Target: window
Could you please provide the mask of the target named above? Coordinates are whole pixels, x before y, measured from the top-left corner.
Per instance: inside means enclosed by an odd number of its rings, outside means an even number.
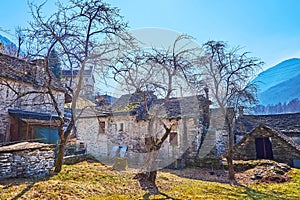
[[[119,131],[124,131],[124,125],[125,124],[121,123],[119,125]]]
[[[105,122],[103,122],[99,121],[99,133],[105,133]]]
[[[169,135],[169,143],[173,146],[177,146],[178,144],[178,138],[177,134],[178,136],[177,132],[171,132]]]

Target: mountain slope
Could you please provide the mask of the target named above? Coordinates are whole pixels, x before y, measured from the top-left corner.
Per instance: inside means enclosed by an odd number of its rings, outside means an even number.
[[[298,58],[291,58],[293,59],[286,60],[264,71],[257,76],[253,81],[254,82],[258,85],[260,92],[261,93],[278,84],[288,80],[300,74],[300,59]]]
[[[17,51],[17,46],[7,38],[1,35],[0,36],[0,44],[1,42],[4,46],[4,51],[6,54],[15,55]]]
[[[274,105],[280,102],[283,103],[287,103],[296,98],[300,98],[300,74],[286,81],[280,83],[270,88],[263,92],[258,94],[258,99],[259,97],[260,104],[266,105],[271,104],[269,105]]]
[[[258,94],[258,98],[261,105],[267,105],[276,104],[280,102],[282,103],[286,102],[287,103],[293,99],[298,98],[300,99],[300,58],[294,58],[292,59],[286,60],[278,64],[259,74],[252,82],[256,83],[259,89]]]

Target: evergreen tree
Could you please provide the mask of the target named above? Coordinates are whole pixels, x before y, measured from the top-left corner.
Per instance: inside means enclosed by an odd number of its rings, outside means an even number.
[[[61,80],[61,74],[62,76],[61,67],[61,63],[59,58],[58,55],[57,51],[54,49],[50,52],[49,57],[48,64],[50,69],[51,69],[52,72],[58,80]]]

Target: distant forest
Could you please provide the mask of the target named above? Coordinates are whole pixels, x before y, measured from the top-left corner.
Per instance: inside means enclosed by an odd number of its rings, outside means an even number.
[[[258,105],[253,108],[253,113],[256,114],[276,114],[287,113],[291,113],[300,112],[300,100],[297,98],[292,100],[288,103],[280,103],[273,105],[268,105],[266,106],[262,105]]]

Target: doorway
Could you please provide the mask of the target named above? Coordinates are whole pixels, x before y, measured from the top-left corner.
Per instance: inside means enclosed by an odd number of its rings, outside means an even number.
[[[257,159],[273,159],[273,156],[272,145],[271,141],[269,137],[266,137],[262,138],[255,138],[256,151],[256,155]]]

